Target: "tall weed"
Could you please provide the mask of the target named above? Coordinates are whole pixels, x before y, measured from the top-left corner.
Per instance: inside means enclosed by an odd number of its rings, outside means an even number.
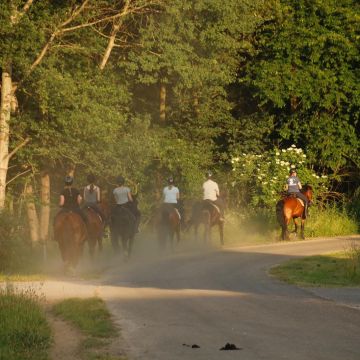
[[[43,310],[40,304],[41,298],[37,295],[35,290],[30,288],[27,290],[19,292],[9,283],[6,288],[0,289],[0,359],[13,360],[48,360],[48,351],[52,339],[50,327],[46,320]]]

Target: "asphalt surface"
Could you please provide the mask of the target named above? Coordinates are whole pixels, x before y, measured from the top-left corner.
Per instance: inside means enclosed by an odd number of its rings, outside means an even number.
[[[289,359],[294,360],[313,359],[320,360],[360,360],[360,313],[359,308],[360,288],[344,289],[332,289],[333,294],[320,294],[324,289],[303,289],[282,283],[268,275],[268,269],[291,258],[340,250],[346,246],[346,240],[333,238],[311,241],[239,248],[187,252],[147,261],[139,259],[114,268],[99,291],[106,300],[120,327],[127,346],[130,359],[154,360],[201,359],[228,359],[269,360]],[[240,350],[224,351],[219,349],[228,343],[236,345]],[[353,237],[351,241],[360,241]]]

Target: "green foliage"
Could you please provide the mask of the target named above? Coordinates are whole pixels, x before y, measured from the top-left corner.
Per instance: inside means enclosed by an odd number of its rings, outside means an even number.
[[[279,199],[279,194],[283,189],[289,174],[290,168],[296,168],[302,185],[308,184],[313,187],[315,196],[327,191],[329,180],[326,175],[319,176],[311,168],[306,155],[301,148],[297,148],[294,144],[286,149],[276,149],[257,154],[234,153],[231,159],[232,167],[232,187],[234,205],[241,206],[248,203],[254,207],[264,207],[273,209],[276,203]]]
[[[47,360],[52,338],[50,327],[46,320],[44,312],[39,303],[39,299],[31,289],[21,293],[15,292],[11,286],[4,290],[0,290],[0,358],[10,360]]]
[[[24,249],[26,246],[21,238],[20,238],[22,234],[19,230],[19,225],[11,214],[4,212],[0,213],[0,272],[5,270],[10,271],[21,268],[26,263],[28,263],[28,249]]]
[[[284,0],[274,14],[272,20],[260,25],[256,35],[256,52],[254,57],[247,65],[244,82],[258,99],[258,105],[272,114],[276,114],[279,120],[274,130],[274,136],[304,145],[310,159],[319,166],[337,171],[348,162],[349,157],[354,160],[358,159],[359,140],[358,135],[359,104],[360,96],[358,84],[359,46],[358,36],[360,8],[357,1],[342,0],[340,1]]]

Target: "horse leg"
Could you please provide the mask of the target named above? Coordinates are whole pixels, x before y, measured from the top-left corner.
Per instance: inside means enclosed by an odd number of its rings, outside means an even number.
[[[89,246],[89,250],[90,256],[93,261],[94,258],[95,248],[96,244],[96,240],[93,236],[89,236],[88,241]]]
[[[305,219],[301,219],[301,239],[305,239],[304,231]]]
[[[129,238],[127,234],[122,234],[121,238],[122,242],[122,247],[124,259],[125,259],[126,261],[129,256]]]
[[[284,216],[284,220],[282,224],[281,223],[282,231],[282,240],[287,240],[291,239],[289,237],[288,226],[290,222],[290,219],[285,217]]]
[[[210,241],[210,237],[209,239],[210,235],[209,237],[210,233],[209,224],[204,224],[204,242],[206,243]]]
[[[296,238],[297,236],[298,230],[298,226],[297,219],[295,218],[293,218],[294,226],[294,231],[293,231],[295,235]]]
[[[219,225],[219,229],[220,239],[221,245],[224,245],[224,222],[222,221],[220,221],[218,227]]]
[[[181,231],[180,225],[176,228],[175,232],[177,241],[178,244],[180,241],[180,235],[181,237],[180,233],[180,229]]]
[[[134,236],[133,235],[129,237],[128,242],[128,251],[129,257],[131,256],[133,247],[134,240]]]
[[[119,246],[118,239],[119,235],[117,230],[114,228],[112,228],[111,231],[111,241],[114,252],[117,253],[119,252]]]
[[[196,224],[194,225],[194,229],[195,241],[199,240],[198,239],[198,224]]]

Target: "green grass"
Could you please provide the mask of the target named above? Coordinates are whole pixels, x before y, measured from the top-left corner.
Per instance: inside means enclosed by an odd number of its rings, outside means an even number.
[[[111,337],[117,335],[117,331],[111,319],[111,316],[106,307],[104,301],[99,298],[95,297],[86,299],[72,298],[64,300],[57,304],[55,304],[53,308],[54,314],[70,322],[79,328],[84,334],[95,337],[104,338]]]
[[[324,255],[312,256],[297,260],[291,260],[270,270],[270,273],[280,279],[289,283],[301,286],[334,286],[338,287],[343,286],[360,286],[360,257],[358,258],[351,255],[351,251],[347,250],[346,251],[338,253]]]
[[[45,314],[39,302],[39,299],[32,290],[19,293],[14,292],[11,287],[4,290],[0,290],[0,359],[13,360],[48,360],[48,353],[52,340],[51,330],[46,320]]]
[[[23,273],[14,273],[12,274],[0,273],[0,282],[14,282],[39,281],[43,281],[49,278],[49,276],[45,274],[38,273],[38,274],[33,273],[29,274]]]
[[[310,208],[310,215],[305,224],[305,236],[308,237],[333,236],[337,236],[354,234],[358,234],[358,224],[355,219],[354,219],[345,212],[338,209],[331,207],[327,207],[329,208],[323,210],[319,210],[315,208]]]
[[[107,351],[107,346],[111,342],[111,338],[118,336],[118,331],[112,321],[111,316],[105,305],[104,301],[96,297],[86,299],[72,298],[64,300],[54,305],[53,310],[54,314],[71,323],[77,327],[81,332],[87,336],[82,342],[81,347],[82,359],[93,360],[126,360],[125,357],[114,356]]]

